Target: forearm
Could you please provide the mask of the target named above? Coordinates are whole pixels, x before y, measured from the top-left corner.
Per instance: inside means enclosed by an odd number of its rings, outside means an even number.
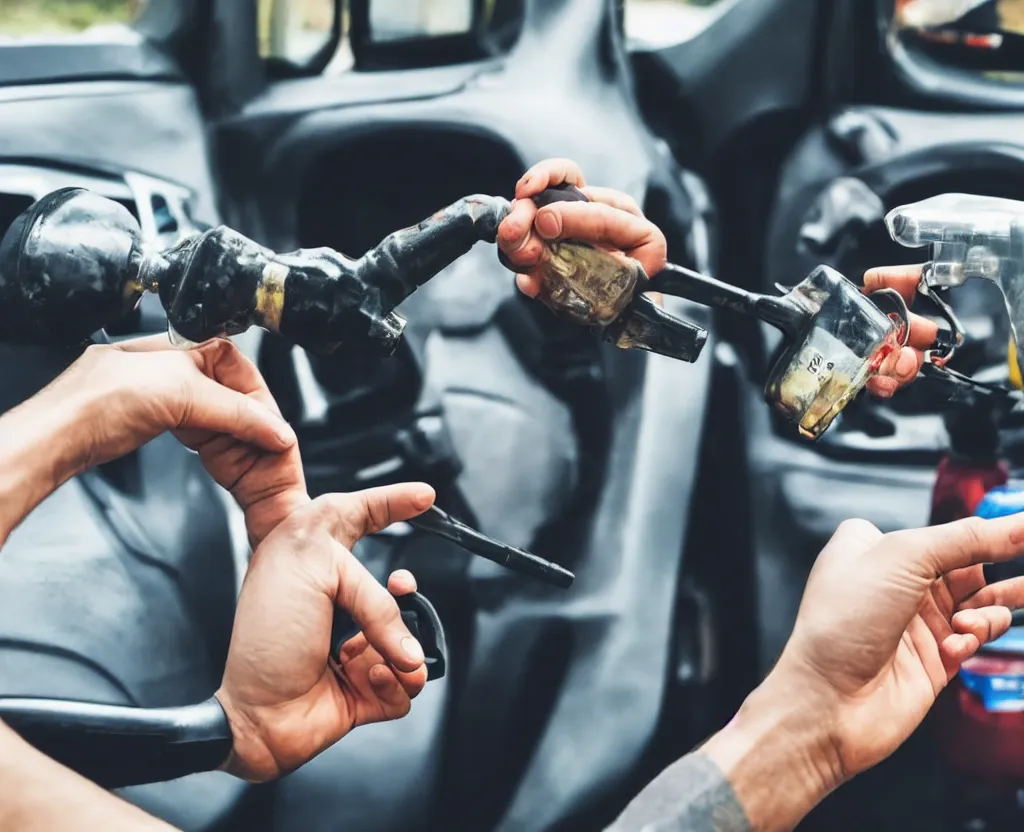
[[[77,404],[73,401],[58,402],[46,390],[0,417],[0,545],[29,512],[58,487],[79,472],[86,463],[86,449],[77,449],[73,437],[73,417]]]
[[[70,832],[91,830],[154,832],[172,832],[173,828],[103,790],[48,758],[23,741],[15,732],[0,723],[0,832],[29,832],[58,829]]]
[[[755,690],[734,720],[697,750],[671,765],[640,793],[607,832],[660,832],[678,828],[698,832],[772,832],[792,829],[841,779],[831,748],[822,740],[821,715],[796,696],[779,695],[778,691]]]

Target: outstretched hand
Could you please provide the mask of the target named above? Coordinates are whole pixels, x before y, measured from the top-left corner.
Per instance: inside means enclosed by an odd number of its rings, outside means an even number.
[[[1024,554],[1024,515],[991,520],[972,518],[941,526],[884,534],[866,521],[848,521],[841,525],[814,565],[804,595],[793,634],[774,672],[765,683],[766,689],[783,680],[794,681],[814,700],[814,712],[830,730],[829,742],[842,780],[881,762],[911,735],[963,663],[987,643],[1003,635],[1011,625],[1011,609],[1024,606],[1024,579],[1016,578],[987,585],[982,568],[985,562],[1005,562]]]
[[[744,703],[734,719],[700,749],[726,777],[749,825],[742,827],[770,831],[791,829],[832,789],[891,755],[915,730],[959,668],[985,644],[1005,634],[1011,623],[1010,609],[1024,605],[1024,578],[986,585],[983,563],[1007,561],[1024,554],[1024,514],[990,521],[972,518],[941,526],[884,534],[862,519],[844,522],[818,557],[809,578],[792,635],[774,669]]]

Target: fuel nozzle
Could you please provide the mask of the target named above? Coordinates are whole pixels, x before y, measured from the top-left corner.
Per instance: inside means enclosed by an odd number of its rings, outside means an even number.
[[[865,296],[859,288],[833,269],[821,266],[783,297],[751,292],[671,263],[650,280],[639,263],[623,255],[571,240],[549,244],[540,269],[542,283],[539,299],[562,317],[601,329],[606,339],[624,348],[641,348],[689,361],[696,360],[707,338],[706,330],[667,314],[644,293],[653,292],[685,298],[706,306],[731,310],[763,320],[783,332],[784,345],[765,386],[766,399],[808,438],[817,439],[881,366],[888,354],[907,342],[909,314],[899,294],[888,289]],[[575,187],[565,185],[539,193],[534,200],[539,208],[556,201],[587,201],[587,197]]]
[[[754,293],[669,263],[650,283],[653,290],[684,297],[709,306],[731,310],[757,318],[779,329],[783,336],[782,348],[769,374],[765,390],[766,401],[793,423],[804,437],[817,440],[879,370],[886,357],[906,343],[909,333],[909,313],[900,295],[892,290],[882,290],[868,295],[838,272],[821,265],[783,296]]]
[[[481,240],[494,241],[498,226],[511,207],[506,200],[487,196],[467,196],[415,226],[393,233],[359,259],[351,259],[329,248],[307,249],[280,255],[223,226],[189,237],[163,252],[144,245],[138,223],[122,205],[84,190],[69,188],[46,195],[18,217],[0,243],[0,339],[41,344],[76,344],[132,311],[144,292],[157,292],[167,315],[169,328],[179,344],[200,343],[213,337],[237,335],[256,325],[314,352],[332,352],[343,345],[351,351],[390,356],[401,337],[406,322],[393,311],[411,293]]]
[[[960,194],[942,194],[919,202],[897,207],[886,216],[885,224],[893,240],[909,248],[929,248],[929,260],[924,267],[919,292],[932,301],[949,324],[952,335],[942,349],[933,351],[926,356],[929,362],[940,366],[951,358],[954,348],[963,342],[966,333],[946,298],[946,289],[962,285],[968,278],[981,278],[997,283],[1003,295],[1014,339],[1020,355],[1024,321],[1024,202],[991,197]]]

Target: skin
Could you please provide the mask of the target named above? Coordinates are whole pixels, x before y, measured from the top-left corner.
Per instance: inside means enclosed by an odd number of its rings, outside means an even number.
[[[402,621],[394,596],[416,591],[415,578],[405,570],[393,573],[385,590],[349,551],[360,537],[419,514],[433,503],[434,492],[421,483],[308,499],[294,432],[283,420],[255,366],[229,341],[214,341],[190,351],[173,350],[164,335],[114,346],[92,347],[50,386],[0,418],[0,536],[4,542],[25,516],[53,490],[87,468],[114,459],[169,430],[198,454],[208,472],[239,501],[255,551],[240,596],[224,679],[216,695],[228,716],[235,744],[222,769],[251,780],[265,780],[293,769],[360,725],[404,716],[427,679],[423,652]],[[43,757],[0,724],[0,829],[168,828]],[[340,604],[363,629],[343,646],[340,658],[327,662],[333,612]],[[52,794],[59,789],[63,800],[54,804]]]

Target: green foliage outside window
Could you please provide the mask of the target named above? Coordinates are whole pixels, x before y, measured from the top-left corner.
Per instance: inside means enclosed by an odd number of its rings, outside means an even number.
[[[1,0],[0,5],[0,36],[13,37],[30,37],[79,33],[95,26],[129,24],[135,19],[145,4],[145,0]]]

